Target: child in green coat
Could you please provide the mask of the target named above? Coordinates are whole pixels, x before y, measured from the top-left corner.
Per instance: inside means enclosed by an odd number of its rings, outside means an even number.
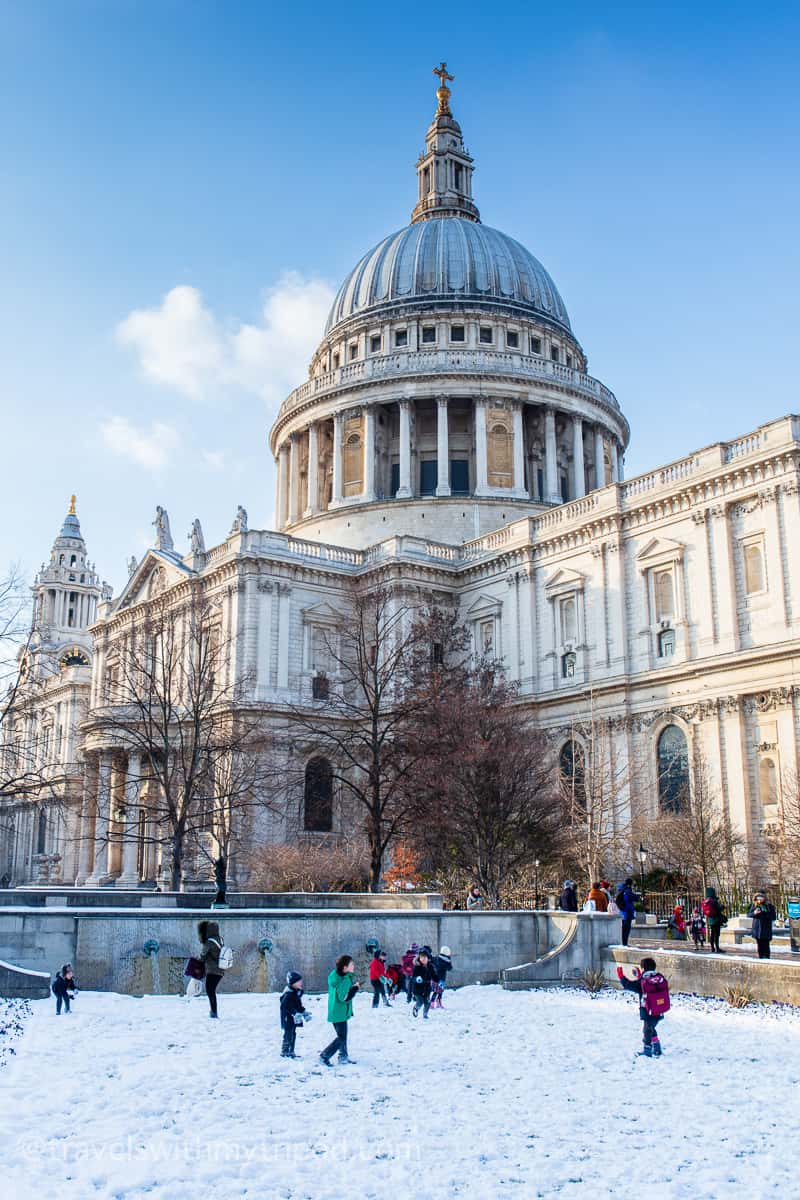
[[[338,1062],[343,1063],[353,1063],[349,1057],[347,1046],[347,1024],[353,1013],[353,999],[359,988],[358,982],[353,982],[352,977],[355,967],[352,957],[348,955],[342,955],[337,961],[334,969],[328,977],[328,1020],[334,1027],[337,1037],[320,1053],[320,1061],[330,1068],[333,1055],[338,1051]]]

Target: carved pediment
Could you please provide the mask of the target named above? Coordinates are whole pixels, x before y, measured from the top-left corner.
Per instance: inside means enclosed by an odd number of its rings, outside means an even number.
[[[339,624],[343,618],[342,612],[336,609],[326,601],[306,607],[301,610],[304,623],[313,625],[316,624]]]
[[[642,549],[636,554],[636,561],[640,570],[646,570],[653,566],[663,563],[673,562],[682,560],[685,552],[685,545],[672,539],[664,537],[654,537],[648,541]]]
[[[585,575],[575,570],[567,568],[560,568],[555,573],[545,584],[545,593],[550,596],[569,591],[573,591],[584,588],[585,583]]]
[[[150,549],[132,573],[119,599],[117,607],[127,607],[153,599],[174,584],[195,573],[175,556],[163,551]]]
[[[502,603],[497,597],[486,594],[480,594],[467,611],[466,616],[471,619],[475,619],[481,616],[498,612],[502,608]]]

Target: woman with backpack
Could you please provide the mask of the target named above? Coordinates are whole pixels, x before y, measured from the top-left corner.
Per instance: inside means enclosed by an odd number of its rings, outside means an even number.
[[[709,944],[711,953],[725,953],[720,948],[719,942],[721,929],[727,922],[727,917],[713,887],[706,887],[706,897],[702,905],[702,910],[707,922]]]
[[[198,935],[201,942],[201,950],[198,957],[205,967],[205,989],[210,1005],[210,1018],[218,1018],[217,997],[217,988],[224,974],[226,967],[230,965],[231,952],[224,944],[217,922],[205,920],[198,923]]]

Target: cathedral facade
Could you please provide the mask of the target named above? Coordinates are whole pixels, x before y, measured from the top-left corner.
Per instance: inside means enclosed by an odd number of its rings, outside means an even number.
[[[679,461],[626,481],[623,466],[630,428],[612,391],[592,376],[556,286],[544,267],[517,241],[483,224],[472,193],[473,167],[442,75],[437,109],[417,165],[417,199],[409,225],[368,250],[340,287],[306,379],[283,403],[269,436],[276,467],[275,530],[251,530],[241,508],[224,543],[207,550],[196,521],[188,555],[176,552],[163,508],[156,517],[156,544],[132,569],[123,593],[113,599],[87,567],[77,519],[72,512],[34,589],[40,642],[54,658],[48,685],[16,722],[13,736],[44,748],[43,728],[60,729],[57,753],[71,771],[68,802],[49,820],[46,807],[8,798],[0,839],[0,869],[15,885],[47,877],[69,884],[132,886],[164,878],[164,864],[148,832],[147,798],[137,788],[139,764],[102,732],[121,664],[134,653],[153,600],[198,587],[215,606],[229,653],[226,670],[268,729],[292,707],[325,703],[319,685],[322,636],[342,611],[354,579],[449,600],[471,630],[476,650],[495,653],[564,765],[579,761],[587,718],[606,730],[614,772],[627,779],[627,810],[653,819],[692,792],[694,764],[702,757],[714,794],[761,871],[765,830],[781,827],[785,782],[796,777],[800,752],[800,691],[795,669],[800,643],[800,417],[788,416],[762,424],[737,440],[696,449]],[[270,820],[262,836],[279,841],[322,831],[347,837],[349,816],[332,793],[325,830],[304,819],[302,805]]]

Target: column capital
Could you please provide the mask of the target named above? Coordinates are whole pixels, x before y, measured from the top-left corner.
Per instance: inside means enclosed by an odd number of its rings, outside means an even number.
[[[446,395],[438,395],[436,398],[437,406],[446,408],[449,403],[449,397]]]

